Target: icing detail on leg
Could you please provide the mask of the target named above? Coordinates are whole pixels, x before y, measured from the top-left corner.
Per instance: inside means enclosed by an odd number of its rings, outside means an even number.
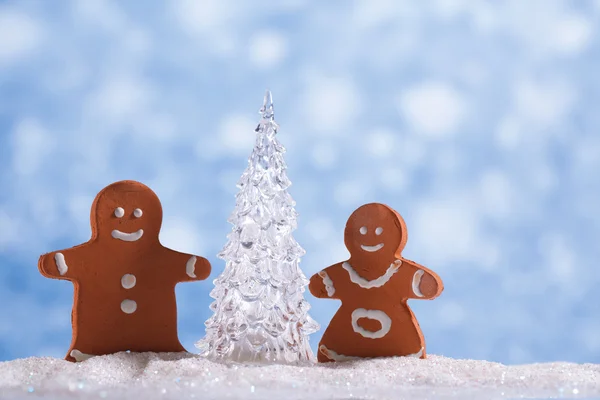
[[[394,273],[395,274],[402,264],[402,260],[397,260],[389,266],[384,275],[370,281],[360,276],[352,267],[348,262],[344,262],[342,266],[349,274],[351,281],[356,284],[363,288],[368,289],[382,286],[387,283]]]
[[[318,274],[322,279],[329,297],[333,296],[335,292],[335,288],[333,284],[333,282],[326,272],[322,271],[321,270]]]
[[[421,282],[422,276],[424,275],[424,271],[423,270],[420,270],[416,271],[413,277],[412,284],[412,289],[415,295],[419,297],[424,297],[419,287]]]
[[[376,339],[384,337],[390,330],[392,322],[390,318],[385,312],[378,310],[368,310],[363,308],[359,308],[354,310],[352,314],[352,326],[354,331],[367,338]],[[366,318],[375,320],[379,321],[382,326],[380,330],[373,332],[366,330],[358,325],[357,321],[362,318]]]
[[[420,358],[423,354],[424,350],[424,347],[422,347],[419,352],[407,355],[406,357],[416,358]]]
[[[56,253],[54,258],[56,263],[59,274],[62,276],[66,274],[68,270],[68,267],[66,263],[64,255],[62,253],[58,252],[59,253]]]
[[[331,360],[336,361],[350,361],[362,359],[361,357],[351,356],[346,356],[338,353],[332,350],[328,349],[325,345],[321,345],[320,347],[319,345],[319,352],[324,355]]]
[[[81,362],[86,360],[92,357],[94,357],[94,355],[88,354],[83,353],[76,349],[74,349],[68,354],[76,360],[76,362]]]
[[[196,256],[192,256],[187,262],[186,267],[186,273],[189,277],[194,278],[196,278],[195,271]]]

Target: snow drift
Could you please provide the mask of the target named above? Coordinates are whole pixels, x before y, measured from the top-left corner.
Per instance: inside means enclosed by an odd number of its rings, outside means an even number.
[[[433,355],[425,360],[410,358],[375,359],[323,365],[307,365],[303,366],[218,364],[191,354],[118,353],[114,355],[94,357],[84,362],[74,363],[49,357],[20,359],[0,363],[0,396],[4,399],[42,398],[47,399],[93,398],[124,399],[183,399],[187,398],[210,399],[341,399],[358,398],[363,399],[444,398],[571,397],[600,396],[600,365],[592,364],[553,363],[513,366],[477,360],[458,360]]]

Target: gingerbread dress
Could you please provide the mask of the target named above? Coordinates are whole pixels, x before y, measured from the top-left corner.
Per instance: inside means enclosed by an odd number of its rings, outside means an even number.
[[[204,280],[210,275],[211,264],[204,258],[171,250],[161,245],[159,235],[162,219],[162,209],[159,199],[151,189],[141,183],[133,181],[120,181],[112,184],[102,190],[95,198],[91,212],[92,237],[88,242],[69,249],[52,252],[41,256],[38,265],[40,272],[46,277],[71,281],[74,285],[74,303],[72,315],[73,335],[71,345],[66,357],[70,361],[81,361],[94,355],[100,355],[129,350],[135,352],[174,352],[185,351],[178,338],[175,285],[180,282]]]
[[[357,209],[348,220],[345,230],[345,243],[351,255],[350,260],[330,266],[311,277],[309,288],[314,297],[340,299],[342,304],[327,328],[319,344],[318,362],[339,361],[365,357],[407,356],[426,358],[424,338],[415,316],[406,303],[408,299],[434,299],[443,291],[443,284],[438,275],[426,268],[401,256],[407,237],[406,225],[399,214],[388,206],[372,202]]]

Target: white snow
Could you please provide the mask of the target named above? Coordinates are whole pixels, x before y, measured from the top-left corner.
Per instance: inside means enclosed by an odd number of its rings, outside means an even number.
[[[372,399],[466,398],[551,397],[583,397],[600,396],[600,364],[551,363],[514,366],[475,360],[457,360],[434,355],[425,360],[410,358],[397,358],[357,361],[323,365],[288,366],[278,365],[253,366],[216,364],[191,354],[120,353],[112,356],[94,357],[79,364],[47,357],[21,359],[0,363],[0,396],[4,399],[39,398],[50,399],[61,398],[156,399],[213,398],[228,399],[347,399],[351,398]]]

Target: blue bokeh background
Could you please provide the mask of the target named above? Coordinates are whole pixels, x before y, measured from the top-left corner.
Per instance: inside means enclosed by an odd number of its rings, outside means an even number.
[[[272,89],[282,142],[287,148],[288,173],[300,218],[295,236],[307,251],[301,265],[307,276],[346,257],[342,234],[346,219],[357,206],[370,201],[385,202],[403,214],[410,232],[404,255],[440,273],[447,289],[435,302],[411,302],[428,342],[428,353],[513,363],[553,361],[600,362],[600,133],[600,77],[600,1],[534,0],[527,1],[441,0],[426,1],[374,0],[336,1],[282,0],[271,2],[222,0],[129,1],[90,0],[54,1],[0,1],[0,349],[0,360],[37,355],[63,356],[70,342],[71,283],[42,278],[37,269],[38,255],[84,242],[89,238],[89,208],[96,193],[109,183],[123,179],[138,179],[153,188],[162,200],[165,216],[161,240],[170,248],[206,256],[215,266],[210,281],[177,286],[180,336],[189,351],[203,334],[213,280],[225,266],[216,256],[231,228],[226,220],[234,205],[235,183],[246,166],[265,87]],[[312,316],[325,326],[337,308],[336,301],[317,300],[308,294]],[[310,340],[316,346],[321,332]]]

